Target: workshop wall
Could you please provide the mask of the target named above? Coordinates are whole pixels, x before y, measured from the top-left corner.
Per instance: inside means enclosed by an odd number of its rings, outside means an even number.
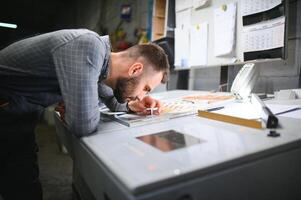
[[[289,39],[288,46],[288,59],[284,63],[280,62],[266,63],[256,64],[260,69],[260,76],[258,82],[255,86],[254,91],[257,92],[264,92],[273,93],[274,90],[294,88],[300,87],[300,83],[301,55],[301,1],[291,0],[290,3],[289,27],[288,38]],[[195,70],[195,72],[190,74],[191,85],[192,85],[194,89],[207,90],[217,90],[220,80],[220,67],[216,68],[208,68]],[[230,87],[232,83],[234,78],[238,72],[241,66],[229,66],[228,69],[228,80]]]
[[[137,38],[134,34],[136,28],[147,29],[147,24],[148,0],[42,0],[10,0],[0,6],[0,16],[1,22],[14,23],[18,25],[18,29],[10,29],[0,28],[0,48],[16,40],[33,35],[67,28],[87,28],[95,31],[101,34],[113,33],[120,22],[120,11],[121,5],[128,4],[132,6],[132,20],[129,22],[124,22],[121,26],[127,34],[126,40],[133,44],[137,42]],[[290,0],[289,37],[288,53],[289,57],[286,62],[257,64],[260,68],[260,79],[255,87],[255,91],[260,92],[271,92],[275,90],[300,87],[301,43],[301,1],[294,0]],[[190,84],[194,89],[207,90],[217,90],[220,82],[220,67],[212,68],[199,69],[190,74]],[[241,66],[230,66],[228,69],[228,82],[231,84],[235,76],[239,70]],[[169,89],[182,88],[177,84],[177,80],[182,78],[175,73],[172,73],[169,85]]]
[[[0,22],[13,23],[18,25],[17,29],[0,28],[0,48],[14,41],[30,36],[61,29],[72,28],[86,28],[94,30],[98,32],[101,31],[100,19],[104,9],[103,5],[105,0],[42,0],[44,1],[36,0],[10,0],[0,5]]]
[[[288,58],[284,65],[281,63],[272,64],[274,63],[262,64],[258,65],[260,68],[260,77],[259,82],[256,86],[255,90],[259,92],[265,92],[265,91],[270,93],[275,90],[292,88],[296,88],[300,87],[299,83],[301,64],[301,5],[301,1],[295,1],[290,2],[289,24],[288,39]]]
[[[148,0],[105,0],[105,6],[106,8],[104,12],[104,17],[105,18],[101,19],[103,27],[105,27],[107,33],[111,34],[115,32],[120,22],[121,22],[120,15],[121,6],[124,5],[130,5],[132,10],[131,15],[131,20],[129,21],[124,21],[121,26],[120,26],[126,34],[126,41],[131,43],[133,44],[137,43],[138,39],[135,35],[135,30],[138,28],[146,29],[147,27]]]

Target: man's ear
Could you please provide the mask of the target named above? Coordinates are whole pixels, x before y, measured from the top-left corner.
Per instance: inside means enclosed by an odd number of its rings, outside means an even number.
[[[144,67],[142,63],[138,62],[136,63],[135,63],[129,68],[128,73],[129,76],[137,76],[141,74],[143,70],[143,66]]]

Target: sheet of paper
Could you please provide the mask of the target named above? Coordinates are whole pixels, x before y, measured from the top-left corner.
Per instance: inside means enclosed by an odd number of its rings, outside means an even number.
[[[261,113],[257,111],[251,103],[233,103],[226,105],[224,108],[216,111],[213,111],[211,112],[227,115],[241,118],[250,119],[257,119],[261,118]]]
[[[234,96],[222,94],[195,94],[197,95],[192,95],[180,97],[173,98],[161,99],[162,105],[162,112],[158,115],[147,115],[145,116],[141,115],[124,113],[112,114],[103,108],[102,113],[103,114],[118,122],[127,126],[136,126],[159,122],[189,115],[196,115],[199,110],[204,110],[209,108],[231,104],[230,99],[234,100],[233,97]]]
[[[301,119],[301,109],[299,109],[297,108],[301,108],[301,105],[286,105],[270,104],[265,104],[269,107],[273,114],[281,113],[287,111],[289,111],[291,112],[289,112],[277,115],[278,116],[288,117],[292,118]],[[292,110],[293,109],[296,109],[296,110]]]
[[[163,106],[162,113],[164,114],[168,114],[185,113],[196,113],[197,111],[197,110],[194,106],[192,102],[184,101],[180,99],[176,99],[176,100],[173,99],[168,101],[163,101]]]
[[[241,0],[241,6],[242,16],[250,15],[253,14],[266,11],[271,9],[281,4],[282,0]]]
[[[192,0],[176,0],[176,12],[184,10],[192,7]]]
[[[291,112],[289,112],[284,114],[278,115],[280,116],[292,118],[299,119],[301,119],[301,109],[298,109],[298,110]]]
[[[183,29],[189,29],[190,27],[191,21],[192,9],[187,9],[182,11],[176,12],[176,28]]]
[[[191,19],[191,9],[187,9],[176,13],[176,18],[175,39],[175,57],[174,65],[177,67],[189,67],[189,61],[190,49],[189,44],[190,46],[189,37],[189,31]]]
[[[189,30],[187,29],[175,28],[175,58],[174,65],[177,67],[189,67],[189,60],[190,50],[189,43],[190,45],[189,38]]]
[[[244,52],[260,51],[282,47],[284,46],[285,21],[285,17],[280,17],[275,19],[263,22],[258,23],[253,25],[245,26],[243,28],[243,39],[242,43],[244,44]]]
[[[159,115],[146,115],[146,116],[134,114],[129,114],[115,115],[114,114],[113,119],[127,126],[135,126],[148,124],[152,123],[156,123],[162,121],[168,120],[174,118],[181,117],[189,115],[196,114],[197,110],[197,108],[193,106],[192,102],[183,101],[180,99],[168,99],[170,100],[161,101],[163,102],[162,109],[162,113]]]
[[[183,100],[191,102],[195,104],[204,103],[208,104],[212,104],[218,102],[228,102],[228,100],[234,100],[235,98],[234,96],[229,94],[230,95],[216,94],[207,94],[205,95],[196,95],[186,96],[182,98]]]
[[[210,0],[193,0],[192,4],[193,2],[193,8],[195,9],[199,9],[205,7],[209,5]]]
[[[250,103],[242,103],[235,102],[228,104],[222,109],[215,111],[211,111],[213,112],[242,118],[249,119],[257,119],[261,118],[262,113],[257,109],[256,109],[254,105]],[[286,105],[270,104],[266,104],[266,105],[271,111],[274,114],[277,116],[291,117],[292,118],[301,119],[301,109],[300,109],[290,112],[278,115],[276,115],[278,113],[291,110],[297,108],[301,108],[301,105]]]
[[[116,112],[110,111],[108,108],[107,110],[103,110],[99,111],[103,114],[108,115],[114,115],[112,116],[116,115],[119,115],[127,113],[125,112]]]
[[[214,48],[215,56],[230,56],[234,54],[235,41],[236,21],[236,3],[229,3],[231,4],[226,4],[219,7],[214,10]]]
[[[193,26],[191,26],[190,31],[190,59],[189,59],[191,67],[192,66],[203,66],[207,65],[207,61],[208,43],[208,23],[206,22]]]

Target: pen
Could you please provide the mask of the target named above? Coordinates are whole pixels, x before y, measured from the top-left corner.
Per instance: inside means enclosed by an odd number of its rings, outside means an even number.
[[[149,111],[150,111],[150,115],[153,115],[153,111],[158,110],[158,107],[155,107],[151,108],[147,108],[144,110]]]
[[[187,102],[194,104],[195,102],[191,100],[183,99],[182,100],[182,101]]]
[[[224,108],[224,106],[220,106],[222,107],[218,107],[207,109],[207,111],[212,112],[210,111],[215,111],[220,110]]]

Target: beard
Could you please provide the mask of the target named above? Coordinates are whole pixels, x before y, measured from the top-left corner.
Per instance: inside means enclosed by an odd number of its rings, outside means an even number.
[[[129,78],[125,78],[121,77],[117,79],[116,86],[114,90],[113,90],[115,98],[116,98],[119,103],[123,103],[127,102],[127,99],[132,100],[138,99],[137,98],[137,97],[132,96],[133,92],[135,89],[135,88],[139,83],[141,79],[141,76],[137,77]]]

